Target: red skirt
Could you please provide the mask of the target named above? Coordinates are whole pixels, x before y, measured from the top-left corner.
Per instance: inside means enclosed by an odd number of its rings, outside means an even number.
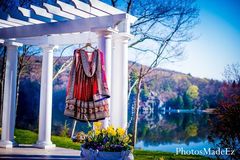
[[[81,121],[97,121],[105,118],[109,116],[108,101],[106,99],[110,97],[109,94],[106,79],[105,69],[104,62],[104,57],[102,52],[98,50],[93,51],[90,62],[86,51],[82,50],[83,49],[79,49],[74,51],[73,63],[71,69],[68,84],[67,91],[66,106],[64,114],[69,117],[74,118]]]

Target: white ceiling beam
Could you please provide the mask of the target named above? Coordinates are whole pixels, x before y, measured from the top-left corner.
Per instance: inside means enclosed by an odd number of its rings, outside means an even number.
[[[35,24],[40,24],[44,23],[44,22],[31,18],[29,18],[28,22]]]
[[[18,23],[16,24],[25,25],[32,25],[32,23],[24,21],[14,18],[9,15],[7,19],[9,22]]]
[[[32,25],[15,27],[8,28],[4,28],[0,29],[0,38],[5,39],[13,38],[32,37],[46,35],[57,34],[70,33],[79,32],[83,32],[91,30],[91,28],[106,28],[110,27],[115,28],[116,25],[123,21],[127,18],[127,14],[118,14],[120,15],[115,15],[99,17],[95,17],[82,19],[72,20],[60,22],[45,23],[41,24]]]
[[[96,9],[104,12],[110,14],[114,15],[117,14],[121,14],[126,13],[120,10],[105,3],[104,3],[99,0],[90,0],[93,8],[97,8]],[[127,13],[128,17],[130,23],[134,23],[137,19],[137,18],[129,14],[128,15]],[[73,0],[71,1],[75,1],[77,0]]]
[[[46,9],[33,5],[30,5],[30,7],[35,13],[37,15],[45,17],[51,19],[51,22],[56,22],[56,20],[63,20],[61,19],[57,19],[57,17],[54,17],[54,15],[50,13],[48,13]]]
[[[0,9],[1,13],[0,19],[6,20],[11,22],[14,23],[18,23],[16,24],[20,23],[21,25],[25,25],[36,24],[45,23],[42,21],[40,21],[34,18],[31,18],[30,11],[30,10],[20,7],[17,8],[8,12],[10,12],[9,14],[11,15],[9,15],[1,10]]]
[[[30,37],[22,38],[10,38],[6,40],[11,41],[22,43],[26,45],[37,45],[35,46],[39,45],[48,44],[48,39],[47,37],[49,36],[45,35],[43,36]]]
[[[60,8],[47,3],[43,3],[43,6],[46,7],[47,11],[50,13],[63,17],[67,19],[71,19],[72,20],[77,19],[77,17],[71,14],[61,11],[61,9]]]
[[[119,14],[126,13],[116,8],[109,5],[98,0],[90,0],[91,3],[93,8],[97,8],[96,9],[104,12],[110,14],[114,15],[115,14]]]
[[[76,16],[83,17],[81,18],[85,18],[96,17],[92,15],[88,13],[87,13],[75,8],[75,7],[71,5],[58,0],[57,0],[57,4],[59,4],[60,8],[61,6],[62,11],[72,14]]]
[[[6,28],[13,27],[11,25],[7,25],[7,24],[0,23],[0,27]]]
[[[26,17],[37,20],[39,24],[40,23],[51,22],[51,19],[47,17],[38,15],[35,14],[34,11],[30,10],[32,9],[27,9],[22,7],[18,7],[18,10]]]
[[[90,5],[85,3],[78,0],[72,0],[72,1],[77,9],[81,10],[91,15],[96,16],[105,16],[109,15],[109,14],[103,11],[96,9],[92,7],[90,7]]]
[[[89,32],[87,33],[72,34],[64,35],[54,35],[50,36],[48,40],[49,44],[58,45],[75,44],[81,44],[89,42],[89,38],[87,37],[90,37],[92,43],[97,42],[97,35],[95,33]]]
[[[9,40],[4,40],[4,44],[7,45],[11,45],[19,47],[24,45],[21,43]]]
[[[90,37],[92,43],[96,43],[97,41],[97,37],[96,33],[90,32],[86,32],[84,33],[68,34],[58,35],[42,36],[34,37],[22,38],[10,39],[10,40],[25,44],[30,45],[36,45],[36,46],[49,44],[52,45],[60,45],[77,44],[83,44],[89,42],[88,36],[89,37]]]
[[[37,19],[34,19],[37,17],[32,18],[31,11],[27,9],[20,7],[18,7],[18,9],[22,14],[23,16],[27,17],[29,22],[36,24],[39,24],[44,23],[44,22]]]
[[[39,24],[40,22],[39,21],[32,18],[26,17],[24,16],[20,10],[17,9],[19,8],[14,8],[16,9],[13,9],[9,11],[9,15],[13,18],[23,21],[24,21],[31,24]]]
[[[4,24],[12,26],[22,26],[20,24],[11,22],[9,21],[0,19],[0,24]]]
[[[17,12],[15,14],[13,10],[11,15],[11,13],[9,14],[5,12],[0,9],[0,14],[1,12],[0,17],[0,19],[5,21],[9,21],[11,23],[15,23],[17,26],[17,24],[22,25],[29,25],[33,23],[28,22],[28,18],[25,17],[20,14],[19,16],[19,12],[15,11]]]

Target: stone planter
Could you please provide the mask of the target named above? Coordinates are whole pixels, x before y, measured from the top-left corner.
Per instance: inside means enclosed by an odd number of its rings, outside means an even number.
[[[106,152],[90,149],[86,149],[82,147],[81,148],[81,153],[80,151],[81,160],[134,160],[133,154],[129,151],[115,152]]]

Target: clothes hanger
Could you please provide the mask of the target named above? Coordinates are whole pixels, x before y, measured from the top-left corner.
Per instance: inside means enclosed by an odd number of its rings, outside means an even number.
[[[93,47],[91,43],[90,35],[91,31],[90,27],[91,27],[89,23],[88,22],[89,27],[88,25],[89,30],[90,28],[88,36],[88,42],[85,44],[86,45],[79,49],[85,49],[89,47],[94,50],[92,51],[94,51],[98,48]],[[89,13],[89,17],[87,18],[90,18],[91,10],[92,5],[90,0],[89,1],[89,3],[88,1],[90,8]]]
[[[84,44],[86,45],[81,48],[82,49],[89,47],[95,50],[96,48],[93,47],[91,43],[87,42],[89,43]]]
[[[92,46],[92,44],[88,42],[89,43],[84,44],[86,45],[81,48],[80,49],[80,50],[84,50],[88,52],[93,52],[94,50],[95,52],[96,48]],[[88,47],[92,49],[93,51],[88,51],[87,49]]]

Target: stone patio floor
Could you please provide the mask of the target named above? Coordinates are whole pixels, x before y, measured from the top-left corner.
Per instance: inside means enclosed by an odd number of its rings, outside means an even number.
[[[14,160],[21,159],[48,159],[52,160],[65,159],[80,159],[80,150],[67,149],[58,147],[51,149],[46,150],[37,148],[32,145],[19,145],[19,146],[12,148],[7,149],[3,148],[0,148],[0,159],[10,159]]]

